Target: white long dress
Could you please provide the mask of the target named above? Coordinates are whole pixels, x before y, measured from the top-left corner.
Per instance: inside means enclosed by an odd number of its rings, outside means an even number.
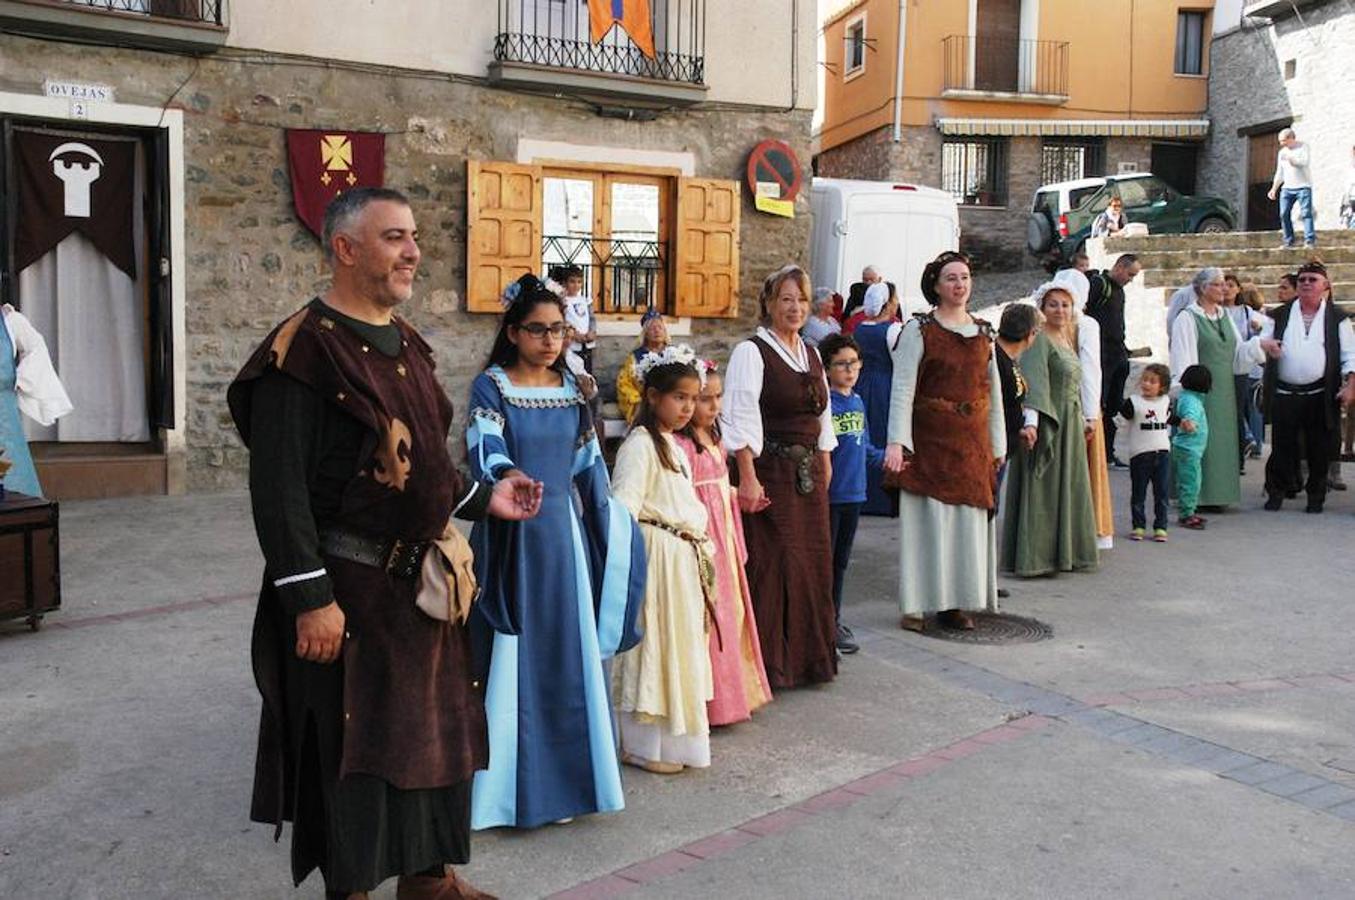
[[[973,506],[947,504],[933,498],[900,491],[899,517],[900,537],[899,603],[903,615],[916,616],[944,610],[997,609],[997,554],[995,525],[985,510]],[[913,409],[919,367],[923,353],[923,339],[917,319],[908,321],[893,351],[894,370],[889,419],[888,443],[900,443],[909,454],[913,449]],[[994,357],[989,357],[990,399],[988,428],[994,459],[1006,456],[1006,437],[1000,379]],[[973,321],[948,329],[966,338],[976,336],[979,326]]]
[[[615,706],[619,719],[622,751],[642,759],[677,763],[694,768],[710,766],[708,703],[714,697],[714,683],[706,633],[705,608],[698,558],[693,544],[673,533],[673,529],[694,536],[706,536],[708,524],[707,509],[697,496],[685,453],[669,434],[664,436],[671,458],[681,471],[670,470],[661,463],[649,432],[642,426],[633,430],[618,450],[612,482],[612,493],[640,523],[648,558],[645,598],[640,618],[641,644],[615,659],[613,674]]]

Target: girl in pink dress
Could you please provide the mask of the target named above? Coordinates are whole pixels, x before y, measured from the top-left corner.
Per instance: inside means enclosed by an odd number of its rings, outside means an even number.
[[[714,698],[707,703],[708,720],[712,726],[748,720],[752,712],[773,698],[764,665],[744,567],[747,556],[736,494],[729,481],[725,450],[721,441],[718,422],[722,396],[722,381],[713,362],[702,362],[708,373],[691,422],[678,441],[689,458],[697,495],[707,509],[709,520],[708,533],[715,547],[716,588],[715,621],[710,631],[709,642],[714,680]]]

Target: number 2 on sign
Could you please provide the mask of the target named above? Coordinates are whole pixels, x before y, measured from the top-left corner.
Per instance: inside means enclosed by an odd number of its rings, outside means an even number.
[[[73,119],[87,119],[89,115],[88,103],[82,100],[72,99],[69,105],[69,116]]]

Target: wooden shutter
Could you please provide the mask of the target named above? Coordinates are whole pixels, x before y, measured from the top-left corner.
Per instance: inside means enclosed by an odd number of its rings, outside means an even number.
[[[674,241],[675,316],[734,318],[738,315],[740,195],[740,184],[735,181],[679,177],[677,210]]]
[[[466,304],[468,311],[498,313],[503,311],[499,299],[504,287],[526,273],[539,273],[541,261],[542,223],[542,176],[540,167],[510,163],[470,160],[468,164],[467,245],[467,279]]]

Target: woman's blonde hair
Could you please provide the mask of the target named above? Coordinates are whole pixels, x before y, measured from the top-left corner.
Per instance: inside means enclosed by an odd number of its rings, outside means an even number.
[[[772,273],[765,279],[759,299],[760,321],[764,326],[770,324],[770,316],[768,312],[768,305],[779,293],[784,283],[789,280],[794,280],[806,301],[811,301],[813,297],[812,285],[808,275],[802,268],[794,264],[789,264]]]
[[[1253,283],[1247,282],[1242,285],[1237,298],[1237,303],[1248,307],[1255,311],[1262,311],[1264,308],[1264,296],[1259,288]]]

